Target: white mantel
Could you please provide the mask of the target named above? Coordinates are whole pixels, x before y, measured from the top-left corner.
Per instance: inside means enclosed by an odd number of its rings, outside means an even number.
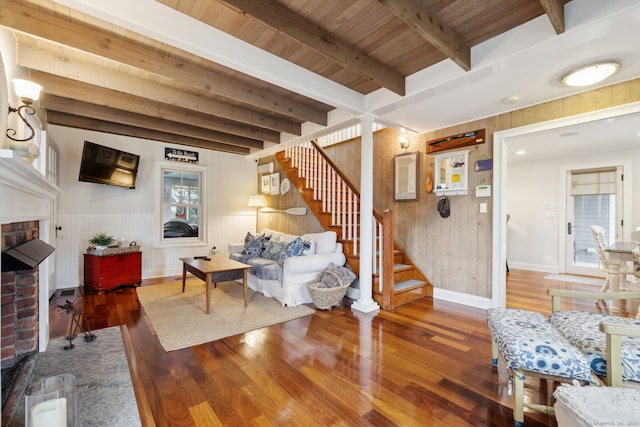
[[[50,183],[34,168],[24,160],[15,154],[12,150],[0,149],[0,203],[2,207],[0,211],[0,223],[8,223],[20,221],[49,219],[51,215],[51,202],[63,192],[58,187]]]

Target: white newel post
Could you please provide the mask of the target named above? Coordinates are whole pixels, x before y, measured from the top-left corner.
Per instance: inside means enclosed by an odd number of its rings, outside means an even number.
[[[362,129],[361,144],[361,172],[360,195],[360,248],[359,257],[360,261],[359,282],[359,299],[352,304],[352,309],[367,313],[381,309],[372,297],[372,286],[373,232],[373,129],[374,115],[366,114],[360,117]]]

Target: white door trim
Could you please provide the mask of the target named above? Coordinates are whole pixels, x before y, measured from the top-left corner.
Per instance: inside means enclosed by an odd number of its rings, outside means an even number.
[[[619,106],[592,112],[500,131],[493,134],[493,161],[494,165],[493,178],[494,195],[493,199],[492,260],[492,294],[491,301],[493,307],[506,306],[506,191],[507,169],[506,146],[509,138],[537,132],[629,114],[640,112],[640,102],[636,102]],[[625,206],[631,206],[631,201],[625,200]],[[630,173],[630,169],[624,173]]]
[[[559,228],[558,232],[559,238],[559,266],[560,272],[566,272],[568,267],[567,254],[567,239],[566,234],[567,220],[567,206],[566,204],[568,196],[567,192],[568,184],[567,179],[568,173],[575,170],[604,168],[611,167],[622,167],[624,175],[632,176],[631,174],[632,162],[628,159],[576,165],[563,167],[560,169],[559,218]],[[627,179],[622,182],[622,193],[621,191],[623,211],[621,215],[617,214],[616,222],[621,218],[630,222],[632,212],[631,201],[631,179]],[[622,240],[630,240],[631,226],[626,226],[622,228]],[[616,229],[619,229],[620,225],[616,224]],[[621,204],[617,202],[618,206]]]

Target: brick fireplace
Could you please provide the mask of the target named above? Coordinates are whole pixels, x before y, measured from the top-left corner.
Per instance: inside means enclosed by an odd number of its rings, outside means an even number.
[[[2,272],[1,289],[1,362],[2,369],[11,368],[27,356],[36,352],[38,348],[38,335],[39,331],[38,320],[38,268],[34,269]],[[2,251],[39,237],[39,221],[24,221],[1,225],[1,245]]]

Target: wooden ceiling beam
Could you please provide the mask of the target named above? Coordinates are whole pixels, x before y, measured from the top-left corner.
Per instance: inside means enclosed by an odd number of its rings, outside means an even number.
[[[274,116],[237,106],[214,99],[192,93],[123,72],[112,70],[105,71],[104,67],[73,58],[69,55],[43,49],[24,43],[18,43],[18,62],[21,66],[70,79],[160,102],[251,125],[300,135],[302,125],[287,118]]]
[[[264,149],[264,143],[260,141],[184,124],[151,117],[79,101],[47,94],[43,94],[40,99],[40,106],[48,111],[54,111],[110,122],[172,134],[203,140],[256,149]]]
[[[243,155],[250,155],[250,149],[245,147],[240,147],[231,145],[185,137],[177,135],[115,123],[84,117],[75,116],[70,114],[54,111],[47,111],[47,121],[49,124],[114,134],[158,141],[194,147]]]
[[[452,60],[465,71],[471,70],[471,47],[458,34],[442,22],[438,16],[430,10],[423,0],[377,0],[391,10],[402,20],[419,34],[426,40]]]
[[[330,33],[320,28],[316,24],[297,14],[277,1],[265,0],[219,0],[223,3],[242,14],[250,16],[277,32],[292,38],[321,54],[325,57],[388,89],[393,92],[405,96],[405,79],[403,75],[393,68],[371,57],[364,52],[345,43]]]
[[[74,99],[115,109],[180,123],[187,123],[193,126],[239,135],[254,139],[279,143],[280,141],[279,133],[271,130],[247,125],[198,112],[150,100],[136,96],[68,79],[39,71],[31,70],[31,80],[40,84],[44,87],[43,93]]]
[[[564,33],[565,29],[564,4],[564,0],[539,0],[552,25],[557,35]]]
[[[187,84],[204,92],[224,97],[286,116],[323,125],[327,125],[327,113],[318,109],[293,100],[289,97],[256,87],[223,74],[214,72],[181,60],[158,50],[153,50],[125,40],[115,35],[105,33],[56,16],[43,9],[38,9],[14,0],[0,0],[0,25],[106,58]],[[203,60],[194,56],[194,60]]]

